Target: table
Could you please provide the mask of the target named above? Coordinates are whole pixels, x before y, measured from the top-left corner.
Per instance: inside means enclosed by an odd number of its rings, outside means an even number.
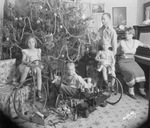
[[[149,74],[148,72],[149,77],[148,81],[149,85],[148,84],[149,88],[149,95],[148,93],[149,97],[149,102],[148,115],[148,120],[150,120],[150,58],[142,56],[136,55],[135,54],[135,58],[136,62],[146,65],[149,67],[149,72],[148,70]]]

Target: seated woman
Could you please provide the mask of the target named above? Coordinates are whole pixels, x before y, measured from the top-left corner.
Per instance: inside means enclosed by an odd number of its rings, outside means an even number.
[[[134,99],[136,99],[134,90],[134,86],[137,82],[139,84],[139,88],[141,96],[144,96],[142,97],[146,98],[146,94],[144,89],[145,77],[144,71],[142,69],[136,62],[134,56],[135,53],[138,46],[147,47],[149,47],[150,48],[148,45],[144,44],[141,42],[137,40],[133,39],[133,37],[135,33],[134,29],[131,27],[130,27],[125,30],[125,35],[126,39],[125,40],[121,40],[118,44],[118,48],[117,53],[119,55],[118,62],[119,69],[121,73],[123,76],[124,80],[128,86],[129,88],[129,96]]]
[[[21,77],[20,82],[23,82],[26,78],[29,72],[32,65],[32,62],[36,60],[41,60],[41,49],[36,48],[37,44],[37,42],[34,36],[29,36],[27,39],[27,43],[26,41],[28,48],[26,49],[22,49],[22,62],[19,66],[19,69],[21,73]],[[41,68],[38,67],[34,70],[36,70],[37,76],[37,82],[38,88],[37,95],[40,100],[42,98],[41,93],[41,87],[42,81],[41,72]]]

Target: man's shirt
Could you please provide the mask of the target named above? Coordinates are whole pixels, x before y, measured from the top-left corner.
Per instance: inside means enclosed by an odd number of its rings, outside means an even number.
[[[101,46],[102,42],[102,39],[106,39],[110,42],[109,47],[112,47],[113,51],[114,52],[116,52],[113,54],[116,54],[117,44],[117,36],[116,32],[112,26],[106,26],[108,27],[102,26],[98,31],[100,43]]]

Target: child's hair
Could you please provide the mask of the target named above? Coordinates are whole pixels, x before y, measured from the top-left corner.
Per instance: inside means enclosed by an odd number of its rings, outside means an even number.
[[[75,64],[72,62],[68,62],[66,66],[68,67],[66,68],[70,67],[74,67],[75,69]]]
[[[29,38],[27,38],[25,43],[28,48],[28,46],[29,41],[32,37],[34,39],[35,43],[35,47],[37,47],[37,41],[35,37],[36,36],[31,35],[29,36],[27,37]]]

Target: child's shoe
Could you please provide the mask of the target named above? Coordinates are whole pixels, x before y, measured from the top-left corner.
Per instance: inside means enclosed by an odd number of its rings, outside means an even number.
[[[114,86],[112,84],[111,86],[111,91],[114,92],[115,92]]]
[[[145,92],[144,88],[139,88],[140,94],[143,98],[147,99],[147,94]]]

